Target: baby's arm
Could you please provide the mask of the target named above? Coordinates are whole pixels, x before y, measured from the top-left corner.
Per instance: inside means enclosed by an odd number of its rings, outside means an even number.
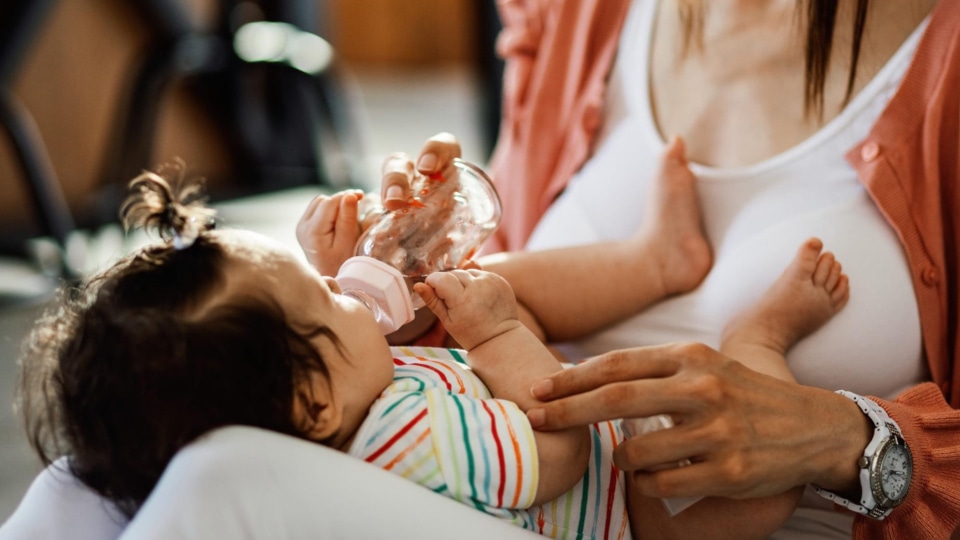
[[[518,311],[512,291],[504,279],[492,273],[476,270],[454,270],[430,274],[424,283],[414,286],[429,308],[440,318],[448,332],[468,351],[467,362],[488,387],[495,397],[515,402],[524,411],[541,403],[528,392],[531,384],[563,368],[539,339],[518,320]],[[534,432],[540,466],[539,484],[534,506],[554,499],[574,486],[584,475],[591,447],[588,428],[581,427],[558,432]]]

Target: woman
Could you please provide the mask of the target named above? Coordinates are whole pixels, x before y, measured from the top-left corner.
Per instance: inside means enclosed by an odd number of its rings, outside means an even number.
[[[948,537],[960,522],[960,393],[952,387],[960,383],[958,256],[960,193],[955,189],[960,162],[960,3],[947,1],[855,2],[617,0],[517,1],[500,3],[505,28],[498,45],[506,59],[504,121],[491,168],[505,203],[506,216],[496,248],[535,249],[616,238],[633,230],[642,217],[643,195],[653,158],[672,134],[685,138],[715,259],[711,273],[695,292],[669,300],[566,351],[586,357],[618,349],[676,341],[705,345],[671,345],[614,352],[546,380],[532,390],[549,404],[529,414],[545,430],[619,417],[672,413],[681,427],[634,439],[617,449],[618,465],[631,473],[635,493],[649,497],[715,495],[744,499],[779,493],[795,486],[811,485],[782,536],[925,538]],[[843,313],[794,349],[788,360],[800,384],[778,382],[751,372],[715,351],[724,323],[766,288],[799,236],[820,235],[843,262],[851,283],[851,300]],[[891,473],[906,475],[884,500],[862,491],[860,457],[876,458],[875,420],[897,425],[912,456],[912,472],[905,465]],[[402,175],[387,176],[383,192],[388,208],[402,179]],[[691,458],[691,467],[663,470],[657,466]],[[421,154],[422,170],[445,153]],[[842,388],[860,396],[834,394]]]

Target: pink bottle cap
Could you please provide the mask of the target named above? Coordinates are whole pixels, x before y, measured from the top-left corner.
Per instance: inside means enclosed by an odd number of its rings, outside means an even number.
[[[378,317],[378,323],[382,332],[388,335],[414,319],[414,310],[410,294],[402,275],[398,270],[383,262],[368,256],[355,256],[345,261],[335,279],[345,293],[352,289],[361,291],[371,298],[381,310]]]

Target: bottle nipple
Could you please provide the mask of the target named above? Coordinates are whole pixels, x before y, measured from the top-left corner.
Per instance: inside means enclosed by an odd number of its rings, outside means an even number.
[[[345,261],[335,279],[339,284],[342,294],[358,300],[372,312],[382,333],[385,335],[393,332],[414,319],[414,308],[403,275],[395,268],[374,258],[365,256],[355,256]]]

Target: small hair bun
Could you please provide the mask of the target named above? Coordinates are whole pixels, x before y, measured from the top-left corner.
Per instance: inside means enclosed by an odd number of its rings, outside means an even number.
[[[196,178],[187,179],[184,174],[185,164],[179,160],[174,163],[160,167],[157,173],[147,171],[133,179],[128,186],[130,193],[120,208],[120,216],[125,229],[141,228],[147,231],[154,228],[164,240],[171,241],[176,249],[186,249],[204,232],[214,227],[216,211],[207,207],[201,180]]]

